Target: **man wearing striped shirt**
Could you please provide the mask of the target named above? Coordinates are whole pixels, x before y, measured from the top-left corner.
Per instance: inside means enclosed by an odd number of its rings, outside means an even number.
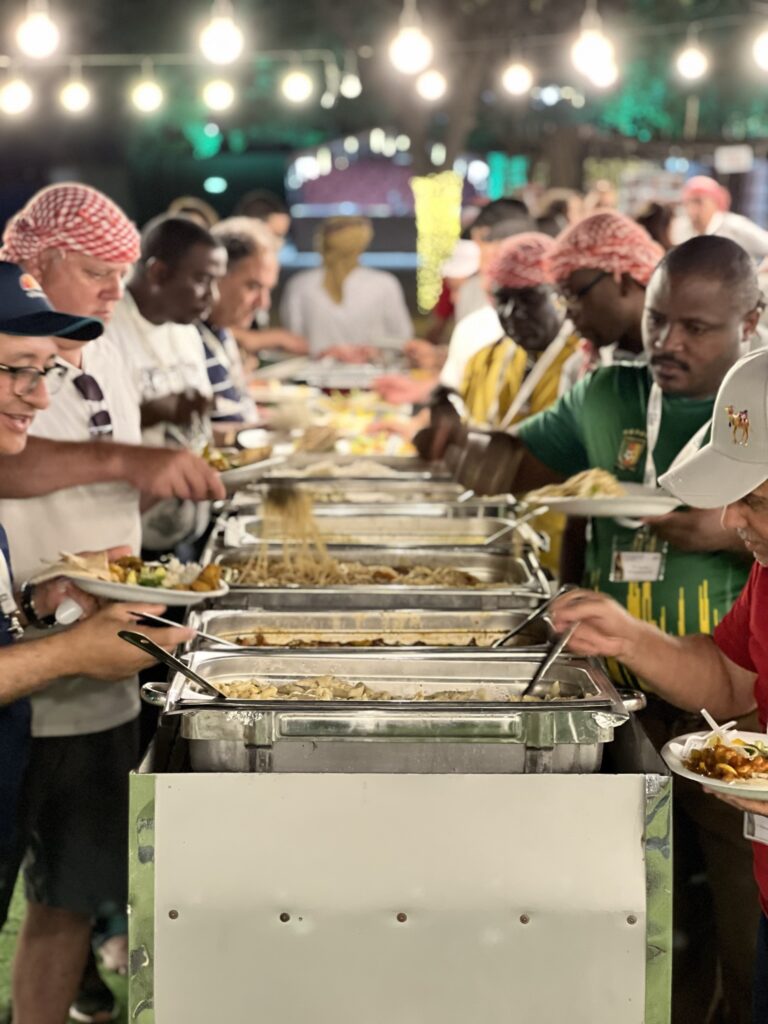
[[[271,304],[271,292],[277,282],[278,266],[276,241],[266,225],[247,217],[234,217],[220,222],[212,232],[228,254],[227,274],[218,283],[219,296],[207,320],[200,326],[206,357],[206,365],[214,399],[211,419],[215,425],[239,424],[256,421],[256,405],[248,394],[242,357],[231,329],[250,326],[257,311],[268,311]]]

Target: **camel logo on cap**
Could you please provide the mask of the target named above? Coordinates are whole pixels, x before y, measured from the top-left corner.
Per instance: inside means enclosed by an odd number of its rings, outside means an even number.
[[[23,291],[31,298],[38,298],[45,297],[41,286],[31,274],[23,273],[19,279],[19,284]]]
[[[749,445],[750,423],[748,409],[737,412],[732,405],[727,405],[725,410],[729,420],[729,425],[733,443],[743,446]]]

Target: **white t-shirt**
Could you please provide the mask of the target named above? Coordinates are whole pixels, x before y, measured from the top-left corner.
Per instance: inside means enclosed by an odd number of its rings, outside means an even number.
[[[36,574],[44,565],[57,561],[61,552],[93,551],[123,545],[139,552],[141,535],[138,491],[125,482],[109,482],[68,488],[37,498],[0,501],[0,518],[8,533],[15,578],[18,584]],[[79,442],[90,440],[89,420],[95,408],[76,389],[71,381],[84,371],[97,379],[106,399],[97,408],[109,411],[116,443],[139,444],[141,440],[139,413],[132,391],[126,388],[126,371],[119,348],[105,335],[84,347],[82,371],[69,366],[68,378],[45,411],[38,412],[30,433],[38,437]],[[80,735],[112,729],[135,718],[139,710],[138,681],[135,676],[119,682],[106,682],[81,676],[62,678],[32,698],[32,735],[43,737]],[[27,636],[43,635],[27,629]],[[108,438],[97,443],[110,444]]]
[[[126,387],[130,387],[137,405],[193,389],[206,397],[212,397],[202,339],[196,326],[171,323],[154,325],[142,316],[131,293],[127,290],[116,307],[106,333],[122,350],[128,370]],[[210,517],[210,503],[193,503],[170,499],[156,503],[143,517],[143,545],[155,551],[168,551],[185,538],[191,539],[202,533]],[[199,453],[212,436],[210,421],[206,415],[189,427],[180,427],[171,423],[159,423],[142,430],[143,444],[156,447],[183,447]]]
[[[488,303],[486,298],[486,304],[468,315],[455,324],[450,340],[446,360],[438,380],[444,387],[459,390],[463,382],[465,368],[470,359],[483,348],[497,341],[504,336],[504,331],[496,312]]]
[[[346,344],[375,346],[385,348],[400,348],[413,337],[413,327],[400,283],[394,275],[359,265],[350,272],[343,284],[341,304],[335,303],[324,287],[324,268],[301,272],[289,279],[284,292],[280,311],[281,323],[287,330],[305,337],[308,341],[311,355],[317,355],[332,346]]]
[[[154,325],[141,315],[130,292],[126,290],[124,297],[117,305],[105,334],[120,346],[128,368],[130,384],[135,390],[139,405],[153,400],[193,389],[208,397],[212,396],[202,341],[197,326],[172,323]],[[183,446],[199,440],[199,430],[186,431],[171,424],[160,423],[144,429],[142,435],[144,443],[151,446]]]

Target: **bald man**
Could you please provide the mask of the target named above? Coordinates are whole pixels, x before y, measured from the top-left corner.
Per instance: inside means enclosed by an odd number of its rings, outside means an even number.
[[[763,304],[750,256],[732,241],[713,235],[692,239],[668,253],[651,276],[645,295],[642,332],[648,365],[622,363],[597,369],[548,410],[516,426],[516,437],[493,434],[485,455],[468,451],[462,483],[482,493],[518,493],[596,467],[624,481],[656,486],[657,477],[701,443],[708,432],[718,387],[754,331]],[[747,578],[749,566],[743,541],[722,527],[718,510],[682,509],[650,522],[641,533],[610,518],[593,519],[584,584],[614,597],[635,617],[653,621],[667,632],[679,636],[712,631],[730,610]],[[679,871],[685,869],[684,852],[696,851],[704,860],[714,917],[706,928],[688,932],[688,954],[676,956],[675,1023],[705,1018],[712,987],[704,985],[700,962],[719,959],[728,1011],[721,1019],[738,1024],[748,1024],[757,909],[755,889],[738,814],[683,788],[676,795],[676,854]],[[661,701],[651,701],[642,722],[659,747],[671,736],[685,731],[677,712]],[[577,277],[572,270],[568,284],[584,296],[617,282],[587,271]],[[691,899],[685,874],[677,876],[678,910],[682,915]],[[638,683],[624,668],[618,675],[629,686]],[[694,1005],[685,1000],[686,986],[696,996]],[[700,887],[696,898],[707,906]]]

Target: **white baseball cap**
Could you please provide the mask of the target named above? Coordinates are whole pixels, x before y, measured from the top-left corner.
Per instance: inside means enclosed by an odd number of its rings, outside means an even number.
[[[660,477],[659,484],[686,504],[698,508],[713,508],[726,505],[739,500],[768,480],[768,349],[748,354],[734,365],[723,380],[715,400],[710,441],[692,456]]]
[[[480,264],[480,250],[478,245],[471,240],[459,239],[451,255],[442,264],[440,268],[441,276],[445,278],[469,278],[479,271]]]

